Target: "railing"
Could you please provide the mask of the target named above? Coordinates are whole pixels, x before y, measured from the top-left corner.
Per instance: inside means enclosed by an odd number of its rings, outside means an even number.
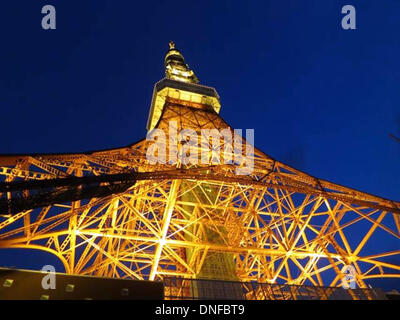
[[[324,287],[303,285],[272,284],[252,282],[240,282],[216,280],[194,279],[186,279],[169,277],[163,279],[164,285],[164,294],[166,300],[211,300],[215,299],[230,300],[350,300],[354,299],[361,300],[385,300],[387,299],[383,291],[379,289],[346,289],[339,287]]]

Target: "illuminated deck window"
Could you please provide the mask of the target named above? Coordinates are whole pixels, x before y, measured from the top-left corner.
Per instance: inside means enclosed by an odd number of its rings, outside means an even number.
[[[3,284],[3,287],[11,287],[14,281],[13,279],[6,279]]]
[[[66,292],[73,292],[74,291],[74,287],[76,287],[72,284],[68,284],[66,287]]]

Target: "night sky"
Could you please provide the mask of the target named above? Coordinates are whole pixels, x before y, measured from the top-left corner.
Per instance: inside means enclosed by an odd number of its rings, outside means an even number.
[[[125,146],[145,137],[145,129],[154,83],[164,77],[163,61],[170,40],[174,41],[202,84],[215,87],[221,97],[221,116],[235,129],[255,129],[255,145],[273,158],[318,177],[394,200],[400,200],[400,144],[389,137],[390,132],[400,136],[400,18],[400,0],[323,0],[203,1],[79,1],[45,1],[2,1],[0,5],[0,27],[1,39],[0,62],[1,154],[76,152]],[[38,269],[52,260],[47,253],[8,250],[0,252],[0,265]],[[41,29],[41,7],[47,4],[55,5],[57,12],[57,30]],[[357,14],[357,30],[343,30],[341,26],[341,8],[348,3],[355,6]]]

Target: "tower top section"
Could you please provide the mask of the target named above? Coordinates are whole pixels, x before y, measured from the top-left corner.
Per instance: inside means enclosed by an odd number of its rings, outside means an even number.
[[[180,51],[175,48],[175,43],[170,40],[169,45],[170,48],[165,57],[165,70],[166,78],[178,81],[189,83],[196,83],[200,82],[194,73],[185,62],[184,58]]]
[[[170,48],[165,57],[165,71],[166,77],[155,84],[153,94],[147,126],[147,130],[149,131],[155,128],[160,119],[166,104],[171,103],[183,105],[189,108],[202,109],[211,112],[219,113],[221,107],[218,94],[214,88],[198,84],[199,80],[194,73],[185,62],[183,55],[175,47],[175,43],[171,41],[169,45]]]

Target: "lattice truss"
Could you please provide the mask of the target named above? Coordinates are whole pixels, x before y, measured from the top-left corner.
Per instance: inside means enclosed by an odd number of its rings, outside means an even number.
[[[203,265],[208,258],[220,253],[230,254],[233,258],[237,280],[278,283],[324,285],[339,286],[343,266],[352,265],[357,273],[357,284],[365,288],[368,279],[384,277],[400,277],[399,243],[400,227],[400,204],[318,179],[274,160],[259,150],[254,150],[254,172],[247,176],[237,176],[234,169],[241,163],[197,165],[171,164],[150,165],[146,158],[146,152],[152,142],[145,139],[128,147],[82,154],[61,154],[6,156],[0,157],[2,183],[71,177],[98,176],[126,172],[144,173],[140,179],[121,192],[83,200],[52,204],[19,212],[2,212],[0,218],[0,248],[28,248],[48,251],[62,260],[66,273],[137,279],[159,279],[168,276],[198,278]],[[195,130],[231,128],[214,111],[167,101],[157,127],[167,131],[169,121],[176,121],[178,129],[191,128]],[[1,199],[10,201],[15,197],[29,198],[28,190],[21,195],[14,192],[2,192]],[[222,146],[209,152],[220,152],[222,161],[226,155]],[[55,193],[68,187],[53,187]]]

